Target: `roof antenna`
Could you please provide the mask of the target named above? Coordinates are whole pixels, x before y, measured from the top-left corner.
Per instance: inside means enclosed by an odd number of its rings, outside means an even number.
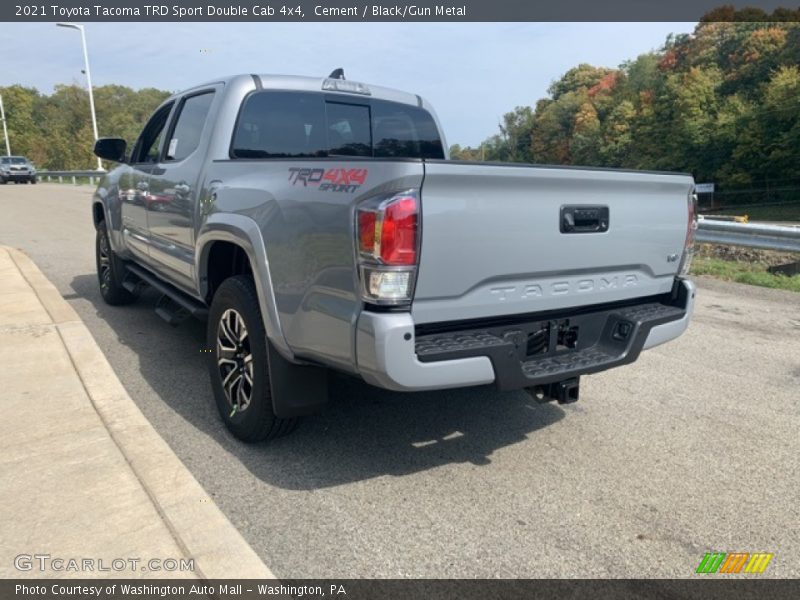
[[[328,78],[331,79],[336,79],[345,80],[345,77],[343,68],[337,68],[331,72]]]

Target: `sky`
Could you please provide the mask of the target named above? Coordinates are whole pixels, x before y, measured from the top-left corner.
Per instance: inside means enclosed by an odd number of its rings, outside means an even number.
[[[696,23],[304,23],[86,23],[86,30],[93,85],[120,84],[134,88],[153,87],[175,92],[217,77],[241,73],[263,73],[323,76],[342,66],[348,79],[395,88],[421,95],[434,104],[449,144],[475,145],[496,132],[503,114],[520,105],[532,105],[545,95],[549,84],[578,63],[612,67],[663,45],[668,33],[690,33]],[[4,54],[0,86],[23,84],[49,94],[57,83],[85,83],[80,35],[76,30],[56,27],[54,23],[1,23],[0,44]]]

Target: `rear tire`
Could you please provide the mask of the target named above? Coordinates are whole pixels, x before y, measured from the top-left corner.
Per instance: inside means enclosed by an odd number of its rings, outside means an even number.
[[[113,306],[129,304],[135,300],[136,296],[121,286],[124,273],[124,263],[112,250],[109,241],[106,225],[104,221],[99,222],[96,229],[96,262],[98,279],[101,295],[106,303]]]
[[[207,331],[207,346],[210,350],[208,366],[215,400],[222,420],[233,435],[244,442],[255,442],[273,439],[290,433],[298,423],[296,418],[280,418],[275,415],[273,407],[268,358],[268,342],[253,280],[249,276],[237,275],[225,280],[216,291],[210,308]]]

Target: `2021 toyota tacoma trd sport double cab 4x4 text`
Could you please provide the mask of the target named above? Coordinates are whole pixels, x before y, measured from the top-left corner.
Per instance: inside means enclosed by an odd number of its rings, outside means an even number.
[[[538,400],[576,401],[580,376],[635,361],[641,351],[679,336],[688,326],[696,289],[686,277],[693,250],[695,215],[692,176],[682,174],[449,161],[435,112],[421,96],[350,81],[338,70],[326,78],[244,75],[213,81],[172,96],[157,109],[128,155],[123,139],[102,138],[94,146],[97,156],[120,163],[100,182],[93,203],[98,276],[102,297],[111,305],[130,303],[145,285],[162,293],[155,310],[171,324],[190,316],[207,319],[207,345],[211,385],[222,419],[236,437],[250,442],[289,432],[298,416],[314,412],[327,401],[327,371],[336,370],[389,390],[416,391],[491,384],[503,390],[526,389]]]

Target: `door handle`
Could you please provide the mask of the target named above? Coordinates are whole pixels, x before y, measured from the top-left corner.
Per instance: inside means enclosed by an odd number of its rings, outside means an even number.
[[[609,208],[606,206],[599,206],[562,206],[560,210],[560,229],[561,233],[599,233],[607,231],[609,226]]]

